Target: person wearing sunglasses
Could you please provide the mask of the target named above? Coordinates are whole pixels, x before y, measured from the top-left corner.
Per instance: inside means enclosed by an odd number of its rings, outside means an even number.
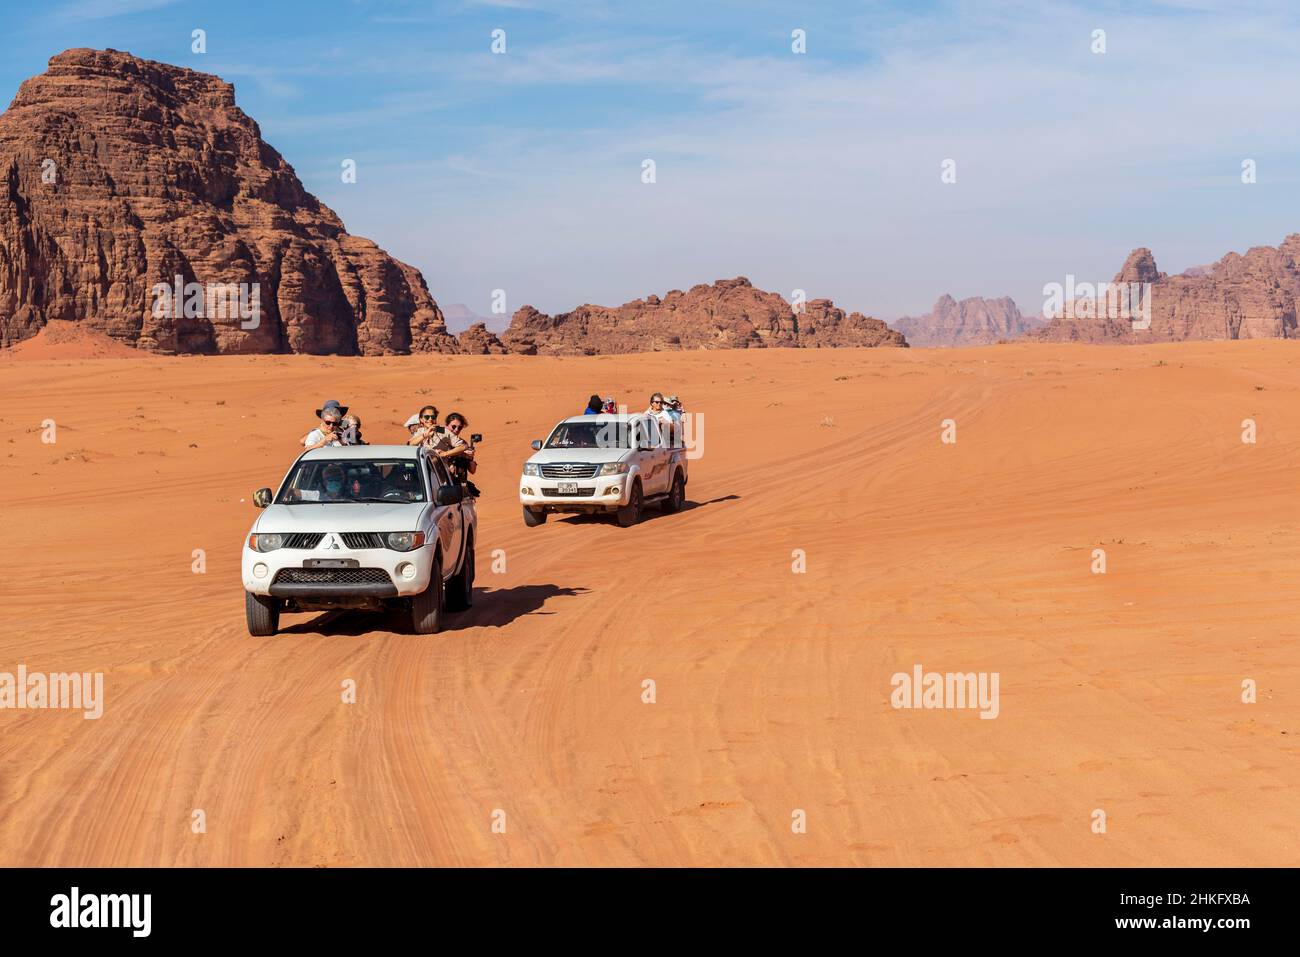
[[[329,446],[343,445],[342,429],[340,423],[347,411],[347,407],[341,407],[334,399],[324,404],[317,412],[320,424],[303,438],[302,443],[308,450]]]
[[[453,478],[457,481],[465,484],[471,495],[478,497],[480,492],[468,476],[477,470],[474,444],[468,432],[468,420],[459,412],[451,412],[446,419],[446,432],[433,448],[436,454],[445,461]]]
[[[441,437],[437,430],[438,409],[431,405],[426,405],[420,409],[418,416],[420,422],[411,433],[407,445],[417,446],[423,444],[433,446]]]
[[[651,397],[646,413],[655,417],[663,428],[674,428],[676,423],[671,413],[671,406],[662,393],[656,392]]]

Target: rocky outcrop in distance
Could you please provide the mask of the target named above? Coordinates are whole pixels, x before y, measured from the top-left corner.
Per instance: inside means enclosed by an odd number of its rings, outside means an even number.
[[[881,347],[907,347],[905,338],[882,321],[855,312],[847,314],[827,299],[810,300],[797,310],[780,295],[755,288],[745,276],[693,286],[689,291],[673,290],[661,297],[653,295],[614,307],[587,304],[553,317],[526,305],[517,311],[500,340],[510,352],[534,355],[588,355],[693,349]]]
[[[1046,326],[1031,335],[1044,341],[1143,343],[1193,340],[1297,338],[1297,302],[1300,298],[1300,234],[1291,234],[1277,247],[1254,247],[1243,255],[1231,252],[1211,266],[1198,266],[1174,277],[1158,271],[1152,251],[1144,247],[1134,250],[1111,282],[1112,287],[1138,288],[1145,298],[1140,309],[1116,310],[1105,295],[1064,303],[1066,315],[1052,317]]]
[[[958,301],[946,294],[938,299],[930,312],[921,316],[900,318],[893,323],[894,328],[903,333],[913,347],[951,347],[992,344],[1017,339],[1043,324],[1041,319],[1025,316],[1010,297],[993,298],[971,297]]]

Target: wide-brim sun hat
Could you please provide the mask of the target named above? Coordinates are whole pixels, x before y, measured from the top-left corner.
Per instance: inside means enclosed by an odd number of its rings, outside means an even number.
[[[323,418],[323,413],[328,410],[334,411],[341,417],[347,414],[348,407],[340,405],[337,400],[327,400],[322,406],[315,411],[318,418]]]

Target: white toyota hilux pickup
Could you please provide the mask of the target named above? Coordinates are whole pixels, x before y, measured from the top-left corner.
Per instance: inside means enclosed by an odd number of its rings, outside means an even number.
[[[535,453],[525,462],[520,482],[520,498],[525,525],[534,527],[545,522],[549,513],[611,512],[623,528],[640,521],[645,504],[657,502],[665,512],[677,512],[684,504],[688,474],[686,450],[681,441],[680,427],[671,429],[651,414],[578,415],[558,422],[547,439],[532,442]]]
[[[280,612],[401,606],[408,615],[413,633],[434,634],[443,627],[444,611],[461,611],[472,605],[477,524],[475,502],[449,475],[441,460],[417,446],[368,445],[311,449],[298,457],[274,495],[267,487],[254,492],[254,504],[264,510],[253,524],[243,546],[242,565],[248,631],[256,637],[276,634]]]

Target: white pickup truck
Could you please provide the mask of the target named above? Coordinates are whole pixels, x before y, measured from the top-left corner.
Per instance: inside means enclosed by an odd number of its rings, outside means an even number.
[[[451,477],[440,459],[419,447],[387,445],[316,448],[299,455],[275,494],[267,487],[254,492],[254,505],[264,510],[253,524],[243,546],[242,565],[248,632],[256,637],[276,634],[280,612],[399,606],[409,615],[409,629],[421,635],[440,631],[445,611],[465,610],[472,605],[477,525],[475,503]]]
[[[612,513],[623,528],[639,523],[645,504],[657,502],[666,513],[682,509],[688,477],[686,450],[681,441],[680,427],[671,430],[652,414],[575,415],[558,423],[545,441],[533,440],[534,454],[525,462],[520,482],[520,500],[525,524],[532,528],[545,522],[550,513]]]

